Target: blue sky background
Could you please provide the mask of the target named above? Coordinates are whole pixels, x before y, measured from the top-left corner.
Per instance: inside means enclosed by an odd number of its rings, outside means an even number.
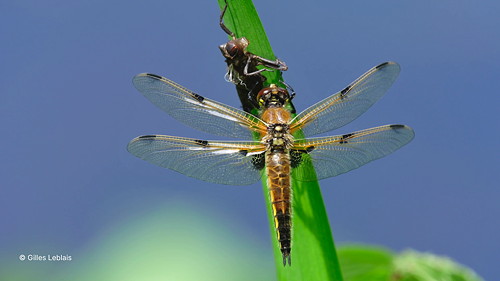
[[[2,134],[0,141],[0,269],[8,264],[19,270],[38,270],[56,274],[85,262],[98,240],[112,232],[120,234],[121,226],[160,210],[179,216],[188,211],[204,217],[203,221],[224,225],[227,232],[246,233],[272,277],[273,257],[261,185],[234,187],[206,183],[151,165],[128,154],[126,144],[134,137],[144,134],[163,134],[206,139],[221,139],[184,126],[158,109],[133,88],[131,80],[136,73],[149,72],[165,76],[203,95],[234,106],[239,104],[233,85],[224,81],[226,66],[217,46],[228,40],[218,25],[219,10],[216,1],[4,1],[0,3],[0,123]],[[357,242],[381,245],[397,251],[410,248],[448,256],[474,269],[488,281],[499,276],[500,231],[499,144],[500,6],[498,1],[447,0],[443,1],[308,1],[254,1],[275,53],[290,66],[283,78],[296,90],[295,106],[299,111],[341,89],[371,67],[388,60],[397,61],[402,67],[401,75],[385,97],[360,118],[331,134],[338,134],[391,123],[403,123],[415,128],[416,137],[410,144],[390,156],[338,177],[320,181],[336,243]],[[37,264],[18,261],[18,254],[36,252],[73,255],[71,264]],[[205,239],[205,229],[194,230],[194,239]],[[175,220],[169,221],[165,216],[164,224],[176,230]]]

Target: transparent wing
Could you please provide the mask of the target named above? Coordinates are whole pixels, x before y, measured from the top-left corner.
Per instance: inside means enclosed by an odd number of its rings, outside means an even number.
[[[153,74],[143,73],[134,77],[133,82],[135,87],[147,98],[154,104],[166,112],[174,118],[196,129],[217,135],[237,138],[252,139],[252,131],[262,133],[266,133],[266,124],[256,117],[243,111],[203,97],[185,88],[166,78]]]
[[[322,179],[336,176],[357,168],[372,161],[385,156],[404,146],[412,140],[414,136],[414,132],[410,127],[403,125],[385,125],[348,134],[328,137],[324,137],[298,140],[294,143],[295,159],[302,160],[297,166],[298,171],[294,173],[297,178],[304,181],[315,180],[314,175],[309,172],[300,172],[302,164],[312,162],[316,172],[317,179]]]
[[[160,135],[147,135],[135,138],[128,145],[128,151],[137,157],[161,167],[170,169],[194,178],[209,182],[231,185],[247,185],[257,182],[260,178],[260,170],[262,167],[259,160],[263,158],[265,146],[257,142],[236,142],[208,141]]]
[[[394,62],[386,62],[371,69],[341,91],[319,102],[308,108],[299,114],[291,121],[290,126],[292,132],[301,129],[306,136],[310,136],[330,131],[343,126],[351,122],[362,114],[378,100],[383,96],[396,79],[400,71],[399,65]]]

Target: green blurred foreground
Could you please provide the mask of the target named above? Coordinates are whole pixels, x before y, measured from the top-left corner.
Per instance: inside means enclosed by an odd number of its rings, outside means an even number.
[[[173,280],[177,281],[190,280],[276,280],[272,250],[268,245],[263,245],[252,237],[253,230],[247,229],[228,218],[222,219],[217,215],[208,213],[183,204],[175,203],[164,208],[135,216],[131,219],[115,224],[102,231],[84,251],[72,253],[72,262],[19,261],[17,257],[0,255],[0,280],[12,281],[35,280],[85,280],[128,281]],[[354,281],[399,281],[442,280],[456,281],[483,280],[473,272],[455,263],[447,258],[419,253],[409,250],[398,255],[381,248],[362,246],[343,246],[338,252],[345,281]]]
[[[275,278],[273,257],[270,245],[264,245],[252,237],[252,229],[245,229],[231,219],[222,220],[220,215],[210,214],[210,210],[202,210],[183,204],[175,203],[166,207],[135,216],[104,229],[84,251],[69,253],[73,257],[71,262],[19,261],[17,256],[4,256],[0,253],[0,281],[43,280],[78,280],[132,281],[173,280],[177,281],[190,280],[271,280]]]

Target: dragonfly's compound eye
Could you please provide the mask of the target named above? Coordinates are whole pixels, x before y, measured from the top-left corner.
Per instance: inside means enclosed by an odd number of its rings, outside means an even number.
[[[223,52],[226,57],[233,58],[239,54],[239,50],[237,45],[234,43],[234,39],[233,41],[230,41],[224,45],[221,46],[221,49],[223,49]]]
[[[269,88],[265,88],[261,90],[260,90],[258,94],[257,93],[257,98],[261,106],[265,105],[266,102],[270,95],[271,91],[271,89]]]
[[[289,101],[290,97],[287,90],[282,88],[277,87],[276,85],[272,84],[270,87],[262,89],[257,96],[260,105],[263,106],[269,107],[270,106],[276,107],[277,106],[282,106],[287,102]]]
[[[280,99],[284,101],[284,102],[288,102],[289,100],[289,95],[287,91],[283,89],[280,90],[283,90],[279,92]]]
[[[237,57],[244,56],[244,53],[249,43],[247,39],[245,38],[240,38],[229,41],[225,45],[221,45],[220,48],[223,49],[223,52],[225,56],[230,58],[233,59]]]

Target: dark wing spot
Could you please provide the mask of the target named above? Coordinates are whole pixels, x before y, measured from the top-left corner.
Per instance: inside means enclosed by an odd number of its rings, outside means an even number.
[[[159,75],[147,73],[146,75],[152,77],[159,79],[163,79],[163,77],[159,76]]]
[[[202,96],[195,93],[192,93],[193,97],[201,103],[203,102],[205,98]]]
[[[395,125],[390,125],[390,128],[395,129],[401,129],[405,127],[405,125],[397,124],[393,124]]]
[[[244,156],[246,156],[248,153],[248,151],[246,150],[240,150],[239,153]]]
[[[265,166],[265,153],[259,153],[261,154],[253,155],[252,158],[252,164],[256,170],[262,170]]]
[[[314,146],[311,146],[306,148],[306,152],[308,153],[312,152],[315,148]]]
[[[306,150],[290,150],[290,154],[291,166],[292,168],[296,168],[302,163],[303,159],[303,154],[307,154],[309,152],[313,150],[311,149],[310,151],[308,147]],[[314,147],[313,148],[314,150]]]
[[[204,140],[194,140],[195,143],[202,146],[208,146],[208,141]]]
[[[153,139],[157,137],[156,135],[142,135],[144,136],[139,136],[138,139]]]
[[[380,69],[384,67],[389,64],[391,63],[389,62],[386,62],[382,63],[378,65],[374,68],[379,69]]]
[[[340,92],[340,98],[342,99],[346,97],[344,96],[348,93],[346,92],[349,92],[352,86],[350,85],[349,85]]]
[[[342,144],[343,144],[347,143],[347,139],[351,138],[354,134],[355,133],[351,133],[343,135],[342,135],[339,143]]]

